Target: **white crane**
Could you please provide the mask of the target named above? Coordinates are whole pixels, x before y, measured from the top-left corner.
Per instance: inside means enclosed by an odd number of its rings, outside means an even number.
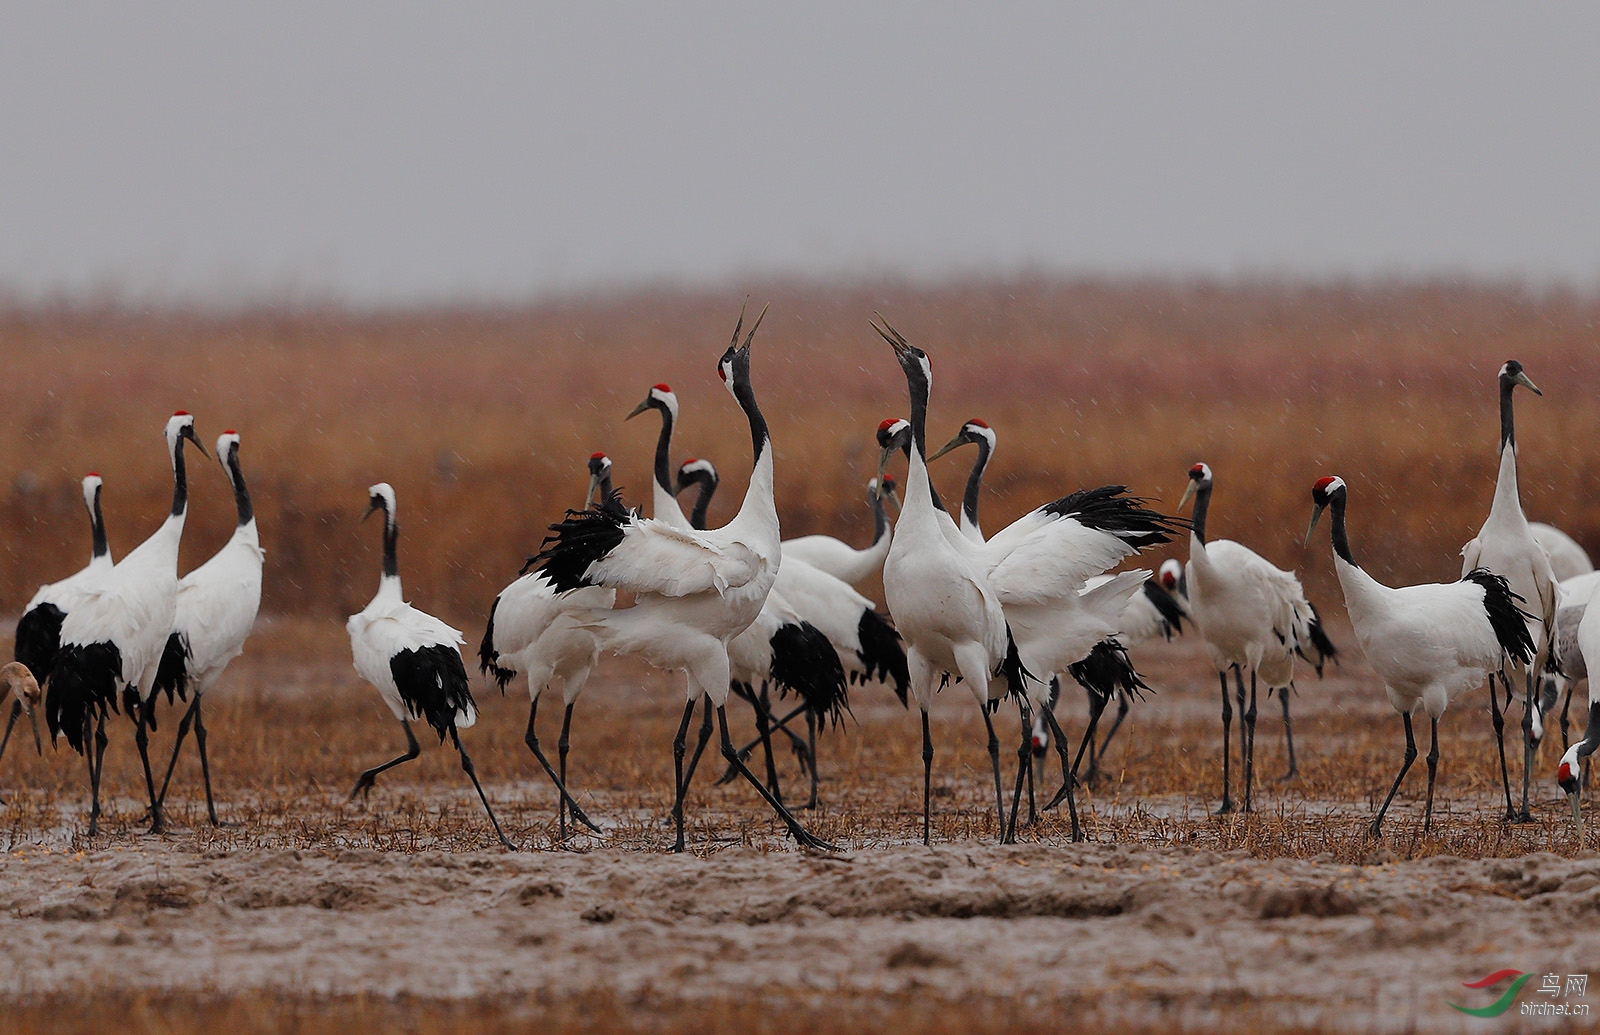
[[[107,542],[101,510],[102,478],[92,472],[82,480],[82,489],[91,529],[91,556],[87,565],[72,575],[57,582],[41,586],[25,608],[16,628],[14,658],[28,667],[39,683],[47,683],[60,645],[60,632],[63,619],[85,587],[104,577],[113,568],[113,560]]]
[[[1169,533],[1182,524],[1143,508],[1140,499],[1125,496],[1125,486],[1108,486],[1074,493],[1035,509],[986,541],[977,517],[982,477],[997,440],[991,427],[976,418],[967,423],[935,457],[969,442],[978,446],[978,458],[968,479],[959,530],[946,517],[942,525],[954,543],[979,561],[1002,604],[1025,668],[1041,677],[1029,687],[1012,820],[1014,825],[1024,779],[1030,775],[1033,746],[1027,712],[1041,712],[1055,739],[1063,770],[1063,784],[1046,808],[1068,801],[1074,840],[1082,837],[1072,790],[1083,755],[1092,746],[1102,710],[1112,697],[1123,698],[1144,688],[1116,634],[1127,607],[1151,573],[1137,570],[1097,579],[1105,571],[1144,547],[1169,541]],[[1052,710],[1062,673],[1071,675],[1088,693],[1090,712],[1085,734],[1069,768],[1067,747]]]
[[[384,516],[382,577],[373,601],[346,622],[357,674],[374,686],[403,728],[408,744],[405,754],[360,773],[349,800],[369,792],[379,774],[418,757],[421,749],[409,723],[423,719],[438,735],[441,743],[448,734],[501,843],[511,850],[517,848],[503,832],[477,776],[474,765],[460,741],[459,730],[474,725],[477,715],[459,647],[464,642],[461,633],[437,618],[418,610],[404,600],[397,562],[398,529],[395,492],[387,482],[370,486],[367,515],[380,511]]]
[[[809,658],[795,649],[811,643],[809,633],[787,633],[790,658],[778,660],[774,672],[791,673],[807,685],[795,687],[806,700],[790,714],[774,720],[774,727],[788,733],[787,722],[805,712],[809,736],[800,755],[811,771],[811,796],[806,808],[816,806],[815,732],[818,718],[837,720],[848,704],[844,689],[832,687],[833,673],[853,684],[879,680],[889,683],[903,706],[907,706],[908,675],[904,650],[897,633],[876,611],[872,602],[841,579],[785,553],[763,617],[767,611],[792,612],[792,622],[824,638],[837,657],[834,665],[820,658]],[[693,485],[699,487],[691,521],[698,528],[703,527],[704,512],[719,480],[714,467],[708,460],[692,459],[680,466],[675,492]],[[759,622],[730,644],[730,657],[735,643],[751,637]],[[782,641],[771,638],[777,627],[764,639],[775,650]],[[730,768],[718,782],[730,782],[737,773]],[[763,721],[764,700],[758,707],[758,724]],[[739,750],[745,758],[753,744]],[[779,677],[780,684],[792,685],[788,679]],[[758,743],[767,744],[765,731]],[[812,700],[821,700],[820,710]]]
[[[677,398],[668,385],[663,383],[652,386],[645,398],[624,418],[629,420],[651,409],[659,410],[662,422],[654,458],[652,484],[652,518],[677,529],[688,529],[692,527],[690,522],[684,515],[675,495],[670,458],[671,441],[679,410]]]
[[[1504,748],[1503,721],[1497,698],[1491,685],[1491,715],[1495,730],[1506,803],[1507,821],[1530,822],[1529,792],[1534,753],[1543,730],[1535,696],[1542,682],[1541,674],[1554,643],[1557,606],[1556,582],[1549,558],[1535,540],[1520,504],[1517,470],[1513,394],[1518,385],[1542,395],[1517,360],[1508,360],[1499,371],[1500,433],[1500,462],[1492,508],[1477,537],[1462,547],[1463,573],[1483,568],[1505,577],[1513,592],[1524,601],[1535,655],[1528,665],[1512,663],[1498,674],[1510,703],[1513,680],[1521,681],[1526,687],[1522,724],[1524,747],[1523,791],[1520,809],[1513,806]]]
[[[1555,526],[1540,522],[1529,522],[1529,529],[1535,540],[1550,559],[1553,573],[1557,581],[1564,581],[1578,575],[1593,572],[1595,568],[1586,551],[1570,536]]]
[[[31,724],[37,751],[42,755],[42,746],[37,719],[37,712],[42,700],[42,692],[27,665],[14,661],[0,667],[0,704],[9,696],[13,698],[13,703],[3,736],[0,740],[0,757],[2,757],[15,725],[23,714],[27,715]]]
[[[1230,781],[1230,750],[1232,711],[1226,680],[1232,669],[1241,716],[1241,766],[1245,777],[1241,810],[1250,812],[1253,777],[1253,751],[1258,679],[1266,685],[1269,696],[1276,690],[1282,700],[1292,777],[1294,756],[1288,703],[1297,651],[1311,649],[1316,615],[1294,574],[1276,567],[1249,548],[1231,540],[1206,538],[1207,519],[1213,486],[1212,470],[1204,462],[1192,465],[1179,509],[1194,497],[1189,559],[1184,580],[1194,623],[1205,641],[1221,685],[1223,730],[1224,782],[1219,814],[1234,810]],[[1248,704],[1243,679],[1243,670],[1251,672]]]
[[[204,781],[209,821],[220,826],[214,802],[207,751],[207,735],[202,716],[202,697],[239,653],[253,627],[260,603],[264,557],[252,504],[239,459],[240,435],[230,428],[216,442],[217,456],[233,488],[238,520],[232,536],[218,552],[179,581],[174,624],[164,648],[153,692],[192,699],[178,726],[171,759],[156,800],[162,805],[185,738],[193,726]]]
[[[525,570],[494,599],[479,650],[480,671],[493,677],[502,691],[519,672],[525,675],[531,704],[524,741],[558,790],[558,839],[567,839],[566,816],[571,797],[566,777],[573,709],[599,656],[599,645],[592,631],[580,624],[573,611],[612,608],[616,591],[594,586],[559,595],[542,572]],[[559,771],[552,769],[539,744],[535,722],[541,694],[557,676],[561,679],[564,714],[558,743]],[[599,493],[602,500],[613,494],[610,459],[598,451],[588,458],[589,485],[584,506]],[[571,804],[573,820],[599,832],[597,828],[575,803]]]
[[[964,681],[978,705],[985,725],[996,794],[997,823],[1003,840],[1007,833],[998,743],[990,713],[1005,694],[1024,700],[1025,673],[1003,609],[979,560],[958,545],[959,531],[939,507],[926,467],[926,412],[932,380],[931,364],[925,352],[909,344],[888,322],[874,322],[873,329],[891,345],[906,379],[910,401],[910,451],[905,500],[883,570],[885,596],[897,629],[906,644],[911,690],[921,710],[924,772],[924,844],[930,843],[932,741],[929,722],[932,694],[953,677]],[[880,450],[879,479],[893,447]]]
[[[1584,843],[1584,826],[1580,800],[1585,761],[1600,747],[1600,693],[1594,679],[1590,679],[1588,693],[1589,708],[1585,736],[1566,750],[1557,767],[1557,782],[1563,793],[1567,795],[1576,825],[1577,843],[1581,850]],[[1600,607],[1592,606],[1595,600],[1591,599],[1577,628],[1577,640],[1586,674],[1591,665],[1600,668]]]
[[[742,312],[733,340],[719,361],[719,374],[747,417],[755,460],[749,484],[738,514],[722,528],[703,531],[685,530],[626,511],[615,497],[556,524],[537,560],[555,588],[563,592],[594,585],[633,592],[636,604],[626,609],[588,611],[586,620],[605,649],[620,653],[638,653],[660,668],[682,670],[686,676],[686,705],[674,745],[676,851],[684,848],[683,799],[687,789],[683,768],[687,731],[696,705],[704,696],[717,709],[723,754],[758,791],[801,844],[818,848],[834,847],[810,834],[738,758],[729,734],[725,709],[730,683],[729,642],[756,620],[777,576],[781,553],[779,524],[775,506],[773,450],[766,422],[758,407],[750,376],[750,349],[760,316],[740,346],[744,317]]]
[[[1438,721],[1452,700],[1480,685],[1510,657],[1526,664],[1533,656],[1533,641],[1505,577],[1477,568],[1455,583],[1390,588],[1374,580],[1352,558],[1346,527],[1347,486],[1339,477],[1323,477],[1311,489],[1314,508],[1306,539],[1307,543],[1323,510],[1331,507],[1334,564],[1357,640],[1369,664],[1383,681],[1390,704],[1402,717],[1406,741],[1402,767],[1370,827],[1372,837],[1380,837],[1383,818],[1417,753],[1411,715],[1420,703],[1430,718],[1432,743],[1427,757],[1428,785],[1422,831],[1429,832],[1439,752]]]
[[[1562,603],[1558,611],[1556,644],[1552,652],[1552,663],[1548,665],[1542,675],[1543,685],[1539,707],[1541,714],[1548,714],[1560,697],[1562,688],[1567,691],[1560,717],[1563,751],[1570,747],[1570,707],[1574,690],[1578,683],[1588,679],[1587,661],[1581,647],[1579,629],[1588,609],[1588,599],[1569,602],[1564,588],[1566,583],[1560,584]]]
[[[873,540],[868,547],[859,550],[834,537],[820,534],[803,536],[783,542],[785,560],[800,560],[851,585],[858,585],[880,572],[892,542],[892,527],[883,505],[883,496],[893,496],[894,483],[886,478],[880,494],[878,478],[868,482],[868,502],[873,514],[874,526]]]
[[[167,449],[174,476],[174,495],[168,516],[158,530],[88,587],[62,621],[61,643],[46,690],[46,717],[53,739],[60,734],[89,761],[91,793],[90,836],[98,833],[100,776],[105,744],[104,722],[107,707],[116,708],[119,691],[136,721],[135,741],[140,753],[150,800],[153,833],[165,828],[148,756],[150,700],[165,645],[174,625],[178,588],[177,561],[188,501],[183,443],[189,440],[202,455],[206,454],[194,433],[192,416],[180,410],[164,426]],[[94,752],[89,751],[91,727],[94,732]]]

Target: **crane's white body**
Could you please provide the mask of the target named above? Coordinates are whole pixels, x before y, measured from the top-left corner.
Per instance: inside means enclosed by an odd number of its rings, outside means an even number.
[[[238,526],[222,549],[179,581],[173,630],[181,636],[191,651],[187,665],[192,691],[198,694],[210,687],[234,658],[240,655],[258,614],[261,593],[264,552],[261,547],[255,519]]]
[[[860,626],[863,612],[874,610],[874,603],[843,580],[800,560],[790,557],[786,551],[772,590],[801,619],[816,627],[835,647],[845,672],[860,677],[867,671],[861,656]]]
[[[84,588],[93,584],[110,572],[115,563],[109,549],[105,553],[91,556],[90,561],[75,573],[56,582],[42,585],[24,608],[23,614],[45,604],[54,605],[65,613],[70,611],[73,603]],[[89,475],[83,479],[83,490],[86,506],[90,512],[91,522],[95,520],[96,504],[95,500],[103,482],[98,475]]]
[[[381,579],[377,593],[363,610],[348,619],[347,628],[351,643],[354,666],[358,674],[377,689],[384,702],[399,721],[413,721],[423,717],[410,711],[402,698],[391,668],[391,660],[401,652],[441,646],[456,650],[465,642],[462,633],[435,617],[417,609],[403,599],[401,581],[398,575],[385,575]],[[475,724],[476,712],[469,704],[455,709],[454,723],[458,730]]]
[[[493,644],[498,654],[496,666],[526,675],[529,697],[535,700],[557,676],[563,680],[563,702],[570,705],[580,696],[601,649],[592,629],[584,626],[579,616],[591,609],[610,609],[615,604],[615,590],[590,586],[558,595],[542,572],[534,571],[520,577],[502,591],[495,606]]]
[[[885,515],[883,519],[883,532],[867,547],[859,550],[834,537],[820,534],[797,537],[783,542],[785,561],[800,561],[854,587],[880,572],[892,544],[893,530]],[[875,478],[869,485],[876,524],[883,505],[877,497],[877,482]]]
[[[1559,581],[1564,581],[1578,575],[1593,572],[1595,568],[1586,551],[1571,537],[1555,526],[1539,522],[1529,522],[1530,533],[1549,558],[1555,578]]]
[[[1141,588],[1130,596],[1117,621],[1116,639],[1127,648],[1159,637],[1169,636],[1170,623],[1149,599],[1141,583]],[[1085,590],[1092,591],[1111,582],[1116,576],[1101,574],[1087,580]],[[1187,614],[1187,605],[1174,591],[1162,590],[1172,597],[1180,613]]]
[[[1190,534],[1190,558],[1185,570],[1189,611],[1203,639],[1214,668],[1221,673],[1235,665],[1252,670],[1269,689],[1286,688],[1294,681],[1295,646],[1308,638],[1312,610],[1294,573],[1278,568],[1248,548],[1231,540],[1215,539],[1205,542]]]
[[[1585,604],[1590,600],[1596,589],[1600,587],[1600,572],[1586,572],[1563,580],[1557,584],[1558,610],[1571,606]]]

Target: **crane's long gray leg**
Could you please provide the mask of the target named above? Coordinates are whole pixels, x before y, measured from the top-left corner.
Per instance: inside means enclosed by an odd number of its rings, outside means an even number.
[[[1430,716],[1431,728],[1431,747],[1426,759],[1428,774],[1428,784],[1424,815],[1423,833],[1428,834],[1431,830],[1431,816],[1439,754],[1438,718]]]
[[[719,706],[717,711],[721,735],[721,744],[724,757],[738,768],[741,774],[762,796],[786,825],[796,841],[805,846],[820,850],[837,851],[838,847],[809,833],[779,800],[773,797],[764,785],[738,758],[730,737],[725,708]]]
[[[469,777],[484,807],[498,838],[504,847],[516,851],[518,846],[507,837],[499,824],[475,771],[475,767],[460,740],[458,732],[453,724],[450,727],[451,739],[458,752],[463,770]]]
[[[1524,764],[1521,805],[1516,817],[1517,824],[1533,822],[1529,806],[1530,785],[1536,747],[1533,734],[1533,722],[1536,699],[1532,666],[1525,669],[1526,694],[1521,726],[1523,735],[1524,757]]]
[[[1403,763],[1387,797],[1370,827],[1371,836],[1375,839],[1381,839],[1381,824],[1388,808],[1409,769],[1415,760],[1417,753],[1410,713],[1402,714],[1406,741],[1406,745]]]
[[[713,723],[712,706],[709,696],[705,696],[704,700],[702,721],[695,749],[691,756],[684,779],[686,789],[692,781],[706,746],[714,731]]]
[[[1119,692],[1117,712],[1099,747],[1091,758],[1091,765],[1087,779],[1092,783],[1101,775],[1103,757],[1130,710],[1129,694]]]
[[[1290,687],[1284,687],[1277,690],[1281,702],[1288,760],[1288,768],[1284,776],[1280,778],[1280,782],[1287,782],[1293,780],[1298,774],[1298,769],[1293,739],[1292,724],[1290,713],[1290,694],[1293,688],[1292,683]]]
[[[573,711],[573,704],[569,703],[565,705],[562,725],[558,740],[558,769],[562,786],[567,786],[567,762],[570,745],[570,727]],[[558,797],[558,836],[560,840],[566,840],[566,818],[567,810],[565,797]]]
[[[138,709],[135,741],[139,752],[146,781],[152,818],[151,834],[163,833],[166,828],[161,804],[157,797],[148,754],[148,721],[155,701],[151,700],[141,700]]]
[[[575,823],[580,823],[596,833],[601,833],[600,829],[588,818],[569,793],[563,780],[551,765],[542,751],[537,738],[535,724],[538,702],[538,698],[534,697],[531,702],[529,720],[525,733],[525,742],[557,789],[560,799],[565,801]]]
[[[369,791],[374,785],[376,777],[384,772],[419,756],[420,747],[407,720],[400,720],[407,739],[408,747],[405,753],[383,764],[364,771],[360,774],[348,800],[353,801],[358,795]]]
[[[1502,672],[1489,675],[1489,691],[1492,722],[1496,740],[1505,801],[1505,821],[1512,821],[1516,815],[1512,800],[1503,738],[1504,722],[1498,699],[1498,691],[1495,684],[1497,678],[1507,691],[1509,707],[1510,695],[1509,685]]]
[[[103,771],[103,760],[108,741],[105,731],[105,723],[106,715],[104,705],[100,705],[94,729],[94,756],[92,780],[92,806],[89,832],[92,837],[98,830],[98,820],[101,815],[100,793]],[[89,747],[88,728],[88,719],[86,715],[84,744],[87,753]]]
[[[817,726],[816,715],[811,709],[806,708],[807,731],[807,746],[810,753],[810,792],[808,802],[800,808],[811,810],[816,808],[818,801],[818,788],[819,778],[815,762],[815,746]]]
[[[1231,728],[1233,713],[1227,675],[1227,670],[1218,672],[1221,686],[1222,718],[1224,733],[1222,744],[1223,750],[1224,784],[1222,798],[1217,814],[1231,813],[1235,807],[1230,791]]]
[[[1075,842],[1083,841],[1083,835],[1075,802],[1073,788],[1077,781],[1073,767],[1068,760],[1069,750],[1066,746],[1066,737],[1051,709],[1046,708],[1044,715],[1060,760],[1063,774],[1063,786],[1044,807],[1044,811],[1053,810],[1063,798],[1068,803],[1071,828],[1071,839]]]
[[[1018,769],[1010,818],[1003,831],[1002,843],[1015,844],[1016,827],[1024,784],[1031,772],[1031,738],[1032,728],[1031,713],[1025,700],[1019,706],[1021,737],[1018,753]]]
[[[990,757],[993,774],[997,808],[997,821],[1001,842],[1005,842],[1007,825],[1003,797],[1003,785],[1000,771],[999,756],[999,744],[988,706],[980,703],[980,711],[985,723],[987,735],[987,749]]]
[[[686,706],[676,735],[673,742],[673,751],[675,771],[675,794],[672,813],[676,834],[673,852],[682,853],[685,849],[685,839],[683,805],[686,792],[686,782],[684,778],[684,760],[686,752],[687,731],[699,698],[690,698]]]
[[[755,710],[757,731],[762,743],[767,777],[767,785],[773,797],[781,802],[782,795],[770,738],[769,717],[769,700],[765,686],[756,700]]]
[[[98,789],[99,783],[95,760],[95,748],[93,734],[93,722],[91,713],[85,711],[82,735],[83,752],[88,770],[91,793],[91,808],[87,836],[96,836],[98,832],[98,822],[100,814]]]
[[[924,845],[930,845],[931,787],[931,766],[933,758],[933,751],[928,710],[923,709],[921,715],[922,739],[923,743],[922,756],[924,767]]]
[[[178,760],[182,743],[190,731],[200,699],[197,694],[191,701],[182,718],[176,732],[176,737],[170,761],[157,799],[163,804]]]
[[[1243,714],[1241,726],[1242,731],[1246,731],[1245,737],[1246,751],[1244,762],[1245,789],[1242,811],[1247,813],[1251,811],[1253,780],[1253,753],[1257,716],[1257,674],[1253,669],[1247,709]]]
[[[194,704],[195,718],[194,730],[196,742],[200,757],[203,779],[206,795],[209,820],[213,826],[223,826],[216,813],[209,769],[207,742],[207,733],[203,719],[203,711],[200,701],[200,696],[197,691]]]
[[[792,750],[798,759],[803,772],[809,772],[814,776],[815,759],[809,755],[809,749],[805,740],[788,728],[788,724],[795,718],[808,711],[807,705],[801,704],[783,716],[769,719],[769,733],[782,732],[788,739]],[[755,748],[763,742],[758,736],[737,750],[742,761],[748,761]],[[714,785],[721,786],[732,782],[739,775],[733,766],[727,766]]]

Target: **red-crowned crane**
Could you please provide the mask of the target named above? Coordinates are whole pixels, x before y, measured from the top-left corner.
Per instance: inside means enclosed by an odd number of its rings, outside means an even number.
[[[47,683],[60,645],[60,632],[63,619],[83,590],[110,572],[113,566],[113,559],[107,542],[101,509],[102,480],[99,474],[92,472],[82,480],[83,497],[89,515],[91,535],[91,558],[86,566],[65,579],[41,586],[25,608],[16,628],[14,659],[27,666],[39,683]]]
[[[1515,822],[1530,822],[1529,791],[1535,749],[1544,732],[1535,694],[1556,636],[1557,604],[1556,581],[1549,558],[1534,537],[1521,506],[1518,483],[1513,394],[1519,385],[1542,395],[1517,360],[1507,360],[1498,373],[1500,420],[1499,469],[1491,510],[1477,537],[1462,547],[1463,573],[1482,568],[1504,576],[1514,593],[1526,602],[1529,634],[1534,644],[1534,656],[1527,665],[1511,662],[1498,675],[1509,701],[1514,697],[1513,682],[1524,683],[1526,690],[1522,723],[1524,746],[1523,790],[1520,809],[1513,805],[1504,749],[1503,720],[1497,698],[1491,685],[1491,716],[1495,731],[1506,803],[1506,819]]]
[[[1578,848],[1584,846],[1584,825],[1580,797],[1586,760],[1600,747],[1600,690],[1595,679],[1590,678],[1588,692],[1589,707],[1585,736],[1566,750],[1557,767],[1557,784],[1568,798],[1575,822]],[[1577,627],[1577,641],[1586,674],[1591,666],[1600,671],[1600,606],[1594,606],[1596,598],[1591,598]]]
[[[210,823],[219,825],[210,778],[206,731],[202,713],[202,696],[241,652],[255,622],[261,598],[263,555],[254,511],[239,459],[241,436],[230,428],[217,438],[217,456],[230,482],[235,500],[238,521],[231,537],[218,552],[179,581],[175,621],[164,650],[154,690],[191,701],[178,726],[173,752],[157,799],[162,805],[184,740],[192,725],[200,760]]]
[[[1253,753],[1258,679],[1266,685],[1269,697],[1275,690],[1281,699],[1290,766],[1286,779],[1296,774],[1289,707],[1296,656],[1311,650],[1319,675],[1323,658],[1335,653],[1295,574],[1276,567],[1247,547],[1227,539],[1206,539],[1207,521],[1213,485],[1212,470],[1203,462],[1192,465],[1179,510],[1193,497],[1195,501],[1191,525],[1190,556],[1184,579],[1193,621],[1204,640],[1222,686],[1224,782],[1219,814],[1233,811],[1229,764],[1232,714],[1227,685],[1228,670],[1233,670],[1241,716],[1241,763],[1244,773],[1243,811],[1250,812],[1253,777]],[[1243,670],[1249,669],[1251,683],[1247,705],[1243,679]]]
[[[379,774],[418,757],[421,749],[409,723],[423,719],[438,734],[441,744],[448,734],[500,841],[507,849],[517,848],[503,832],[477,776],[474,765],[460,741],[459,730],[474,725],[477,715],[459,647],[464,642],[461,633],[437,618],[418,610],[404,600],[397,560],[396,493],[387,482],[370,486],[368,514],[383,512],[383,563],[379,587],[371,603],[347,621],[355,669],[362,678],[373,685],[403,728],[408,744],[405,754],[360,773],[349,800],[369,792]]]
[[[120,692],[136,722],[135,742],[140,754],[150,800],[153,833],[162,831],[165,825],[148,758],[148,735],[153,689],[164,648],[173,627],[178,590],[177,561],[188,501],[183,442],[188,441],[205,456],[193,429],[193,417],[181,410],[167,421],[164,432],[174,479],[174,494],[169,514],[159,529],[85,590],[61,623],[61,644],[46,689],[46,718],[53,738],[62,734],[89,762],[91,792],[90,837],[98,833],[100,776],[105,744],[104,722],[107,708],[115,708]]]
[[[1383,681],[1390,704],[1402,717],[1406,742],[1402,767],[1369,829],[1375,838],[1380,836],[1383,817],[1417,754],[1411,715],[1420,703],[1430,718],[1432,742],[1427,758],[1428,784],[1422,831],[1429,832],[1439,752],[1438,721],[1452,700],[1480,685],[1509,658],[1527,665],[1535,652],[1523,614],[1505,578],[1483,569],[1473,569],[1458,582],[1391,588],[1376,581],[1353,560],[1346,529],[1347,486],[1339,477],[1323,477],[1311,489],[1314,508],[1306,539],[1307,543],[1323,510],[1331,507],[1334,565],[1357,641],[1370,665]]]
[[[869,546],[859,550],[834,537],[820,534],[808,535],[783,541],[784,558],[802,561],[851,585],[857,585],[880,572],[892,542],[892,527],[884,508],[883,496],[893,494],[893,481],[887,479],[880,494],[878,478],[868,482],[867,497],[874,521],[873,539]]]
[[[652,518],[679,529],[692,528],[689,519],[685,517],[675,495],[670,458],[671,441],[680,408],[676,396],[667,384],[661,383],[653,386],[642,401],[627,415],[626,421],[652,409],[659,411],[662,421],[655,452],[652,474]]]
[[[1571,536],[1555,526],[1540,522],[1529,522],[1529,529],[1535,540],[1550,559],[1554,577],[1559,581],[1565,581],[1575,576],[1595,571],[1594,565],[1587,553]]]
[[[756,621],[777,576],[781,553],[779,524],[775,506],[773,450],[767,424],[758,407],[750,375],[750,347],[762,317],[758,316],[741,346],[743,312],[732,341],[718,363],[719,374],[745,414],[750,430],[754,463],[750,482],[738,514],[720,529],[688,531],[626,511],[615,497],[555,524],[537,563],[558,591],[564,592],[594,585],[633,592],[636,603],[627,609],[591,610],[587,619],[604,648],[619,653],[638,653],[660,668],[685,672],[687,704],[673,745],[676,779],[674,815],[676,851],[684,848],[683,799],[687,789],[683,768],[688,728],[698,701],[707,697],[718,712],[723,754],[758,791],[801,844],[826,850],[834,847],[809,833],[739,759],[730,739],[725,709],[730,683],[729,642]]]
[[[580,624],[574,612],[613,607],[616,591],[594,586],[559,595],[542,572],[525,572],[494,599],[479,650],[480,670],[495,679],[502,691],[519,672],[525,674],[531,704],[524,740],[558,791],[558,840],[567,839],[566,816],[569,805],[575,822],[599,830],[573,801],[566,782],[569,735],[574,706],[598,658],[599,646],[592,630]],[[563,720],[557,745],[559,771],[552,769],[538,742],[535,722],[541,693],[558,677],[562,680]],[[590,478],[584,506],[598,493],[603,500],[613,494],[610,459],[598,451],[586,461]]]

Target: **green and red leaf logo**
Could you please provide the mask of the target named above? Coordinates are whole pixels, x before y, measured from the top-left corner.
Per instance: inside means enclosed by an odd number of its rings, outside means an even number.
[[[1514,969],[1502,969],[1473,982],[1464,982],[1463,987],[1471,989],[1480,989],[1489,988],[1508,979],[1514,979],[1504,993],[1494,1002],[1487,1006],[1479,1008],[1470,1008],[1449,1001],[1448,1005],[1462,1013],[1479,1018],[1490,1018],[1500,1016],[1509,1010],[1524,984],[1533,976],[1529,973],[1525,973]]]

